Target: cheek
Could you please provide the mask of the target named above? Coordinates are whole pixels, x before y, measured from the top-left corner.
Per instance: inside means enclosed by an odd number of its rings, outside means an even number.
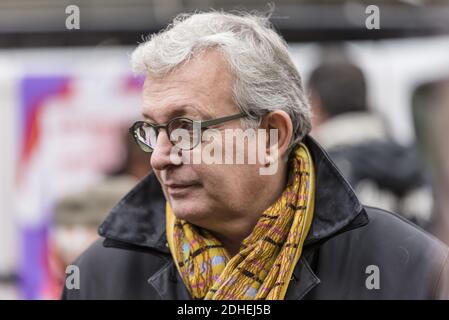
[[[215,202],[224,202],[234,194],[233,190],[236,189],[236,179],[235,174],[233,170],[232,165],[205,165],[198,168],[197,172],[201,179],[203,188],[204,196]]]
[[[203,173],[203,184],[205,192],[214,198],[221,201],[238,202],[240,198],[244,198],[249,188],[258,188],[256,181],[253,175],[256,171],[255,166],[241,165],[220,165],[216,166],[210,166],[208,171]]]

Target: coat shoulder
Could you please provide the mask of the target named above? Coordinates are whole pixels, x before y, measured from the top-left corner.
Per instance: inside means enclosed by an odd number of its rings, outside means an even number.
[[[71,265],[76,266],[79,272],[79,289],[69,289],[65,285],[61,299],[73,300],[82,299],[157,299],[158,297],[154,290],[148,283],[149,278],[171,260],[166,255],[148,250],[134,250],[105,247],[103,243],[104,239],[101,238],[97,240],[76,259]]]
[[[424,251],[431,252],[438,258],[441,260],[445,260],[449,252],[449,248],[437,238],[421,228],[398,214],[374,207],[365,206],[364,207],[369,219],[369,223],[364,230],[368,236],[377,234],[379,238],[382,237],[386,237],[381,241],[388,241],[392,245],[403,245],[410,250],[411,253],[420,254]]]
[[[411,292],[417,293],[420,298],[435,299],[449,299],[449,250],[448,246],[434,236],[398,214],[372,207],[366,207],[370,223],[367,231],[379,234],[379,240],[386,244],[380,246],[386,255],[392,261],[392,265],[397,264],[400,273],[398,277],[405,283],[407,280],[416,285],[420,285],[423,290],[427,287],[427,292],[421,291],[416,287]]]
[[[446,298],[447,291],[448,257],[449,250],[446,245],[417,226],[396,214],[372,207],[364,207],[369,220],[365,226],[343,233],[329,240],[320,247],[316,272],[321,281],[316,291],[316,298],[347,299],[425,299]]]

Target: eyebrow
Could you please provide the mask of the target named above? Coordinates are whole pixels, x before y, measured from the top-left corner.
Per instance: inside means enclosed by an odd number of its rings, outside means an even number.
[[[167,122],[171,119],[182,116],[188,116],[188,110],[193,110],[195,113],[194,117],[195,116],[205,117],[201,119],[194,119],[197,120],[206,120],[212,117],[208,114],[210,113],[200,112],[194,105],[190,104],[183,104],[181,105],[175,106],[173,107],[174,109],[168,113],[167,118]],[[148,121],[155,123],[158,123],[153,119],[147,114],[143,112],[142,111],[142,116]]]

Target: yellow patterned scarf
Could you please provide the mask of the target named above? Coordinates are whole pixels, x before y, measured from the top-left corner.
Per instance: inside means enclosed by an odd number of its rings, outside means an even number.
[[[294,268],[300,257],[304,241],[309,231],[313,215],[314,203],[315,180],[313,162],[309,152],[304,144],[300,144],[295,150],[291,159],[288,185],[279,199],[270,207],[263,212],[253,231],[242,243],[239,253],[231,258],[219,241],[209,232],[175,217],[168,203],[166,207],[167,229],[167,240],[176,265],[187,288],[194,299],[284,299]]]

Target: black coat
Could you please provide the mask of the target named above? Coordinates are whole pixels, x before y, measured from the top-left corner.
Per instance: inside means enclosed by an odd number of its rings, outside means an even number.
[[[312,225],[304,245],[303,253],[296,266],[285,299],[424,299],[447,298],[448,248],[436,239],[397,215],[379,209],[362,206],[349,185],[326,154],[311,138],[307,137],[305,142],[311,152],[316,168],[316,180],[315,210]],[[189,295],[177,271],[167,246],[165,230],[165,200],[157,179],[152,173],[142,181],[120,201],[100,227],[98,232],[104,239],[96,242],[74,262],[80,272],[80,289],[66,289],[63,293],[63,299],[190,299]],[[378,289],[373,276],[379,275]]]

